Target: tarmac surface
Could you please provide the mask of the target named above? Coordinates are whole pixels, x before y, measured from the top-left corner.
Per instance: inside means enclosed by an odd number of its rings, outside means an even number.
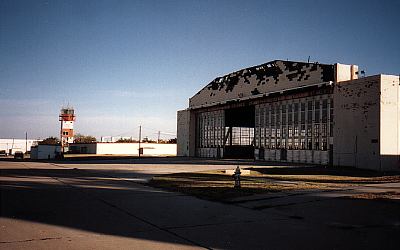
[[[237,164],[257,167],[258,163],[247,162],[200,160],[185,160],[177,158],[147,159],[102,160],[61,162],[36,162],[0,161],[1,185],[0,249],[199,249],[203,248],[210,249],[400,249],[400,200],[383,200],[350,199],[349,196],[365,192],[400,192],[400,183],[368,185],[355,188],[325,192],[285,193],[261,195],[238,199],[228,204],[202,200],[194,197],[153,188],[142,184],[153,176],[166,173],[189,172],[219,169],[234,169]]]

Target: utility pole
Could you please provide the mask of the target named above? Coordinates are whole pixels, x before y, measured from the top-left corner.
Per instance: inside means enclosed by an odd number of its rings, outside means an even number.
[[[60,136],[61,152],[63,155],[64,151],[64,147],[63,138],[62,134],[63,136],[62,130],[63,126],[61,117],[59,120],[60,120]]]
[[[160,143],[160,131],[158,131],[158,136],[157,143]]]
[[[26,138],[26,141],[25,145],[26,143],[25,154],[28,150],[27,149],[27,141],[28,135],[27,137],[27,133],[26,131],[25,140]]]
[[[141,143],[140,145],[141,141],[141,124],[139,127],[139,142],[138,146],[139,144],[139,148],[138,155],[140,159],[141,151]]]

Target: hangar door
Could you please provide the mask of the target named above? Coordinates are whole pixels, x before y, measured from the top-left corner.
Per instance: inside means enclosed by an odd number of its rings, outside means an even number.
[[[255,118],[255,106],[247,106],[243,107],[230,109],[225,109],[225,125],[224,148],[224,158],[236,158],[249,159],[254,158],[254,140]]]

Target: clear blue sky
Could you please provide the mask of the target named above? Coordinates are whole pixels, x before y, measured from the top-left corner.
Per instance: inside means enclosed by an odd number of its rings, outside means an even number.
[[[0,0],[0,138],[23,138],[26,130],[31,138],[57,136],[59,132],[58,113],[62,105],[70,104],[75,108],[77,115],[76,132],[97,136],[108,135],[136,136],[140,123],[144,128],[144,136],[154,137],[157,130],[176,133],[176,111],[188,107],[188,98],[216,77],[239,69],[277,59],[284,59],[306,61],[309,55],[312,61],[324,63],[335,63],[358,64],[369,75],[381,73],[400,74],[400,23],[399,19],[400,1],[187,1],[147,1],[80,1]]]

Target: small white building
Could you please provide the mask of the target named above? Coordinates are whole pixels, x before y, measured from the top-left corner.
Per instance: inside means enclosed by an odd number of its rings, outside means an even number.
[[[33,159],[54,159],[61,154],[61,146],[59,145],[38,145],[33,147],[32,146],[31,151],[30,158]]]
[[[0,150],[5,150],[7,154],[13,155],[16,151],[21,151],[25,153],[25,152],[30,151],[32,146],[37,145],[37,143],[42,140],[30,139],[0,139]]]
[[[139,149],[139,143],[113,143],[96,142],[92,143],[76,143],[70,144],[70,153],[86,154],[109,155],[138,155]],[[147,143],[140,143],[140,147],[144,150],[141,155],[146,156],[176,156],[177,144]]]

